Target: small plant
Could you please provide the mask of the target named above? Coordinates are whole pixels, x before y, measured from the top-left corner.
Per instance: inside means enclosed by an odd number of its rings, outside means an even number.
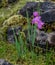
[[[33,14],[34,18],[33,18],[31,23],[30,24],[30,20],[28,16],[28,12],[26,12],[27,16],[28,28],[28,39],[30,43],[28,44],[31,44],[31,49],[32,61],[34,61],[35,51],[34,53],[34,48],[35,44],[34,46],[36,35],[37,35],[36,32],[37,28],[40,29],[42,29],[42,27],[44,24],[41,20],[41,18],[38,12],[33,12]]]
[[[19,33],[18,38],[17,37],[15,33],[14,28],[13,30],[15,41],[16,47],[18,54],[18,60],[21,60],[25,59],[24,56],[25,55],[27,50],[25,40],[24,42],[24,38],[25,34],[21,31],[17,32]]]

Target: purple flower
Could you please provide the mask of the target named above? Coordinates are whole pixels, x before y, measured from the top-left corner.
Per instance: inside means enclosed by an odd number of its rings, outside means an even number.
[[[35,11],[34,13],[33,11],[33,15],[34,17],[39,16],[39,13]]]
[[[38,29],[42,29],[42,27],[44,24],[41,20],[41,16],[39,16],[38,12],[34,12],[33,14],[34,18],[32,20],[32,24],[37,24]]]

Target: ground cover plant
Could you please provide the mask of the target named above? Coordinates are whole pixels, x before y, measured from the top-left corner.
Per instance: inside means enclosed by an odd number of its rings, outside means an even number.
[[[55,43],[52,45],[51,45],[52,44],[48,42],[49,40],[49,38],[46,39],[48,39],[46,43],[46,44],[42,41],[42,38],[40,41],[40,46],[39,43],[37,41],[39,40],[36,40],[38,36],[38,33],[44,30],[45,32],[43,33],[47,32],[46,33],[48,32],[47,36],[49,33],[50,32],[52,32],[51,28],[47,28],[49,29],[46,31],[45,30],[45,26],[44,28],[45,24],[41,19],[41,18],[40,14],[41,12],[38,6],[38,10],[36,11],[33,10],[33,14],[32,18],[30,18],[27,10],[26,11],[26,17],[23,17],[23,16],[19,14],[18,16],[17,13],[18,8],[20,6],[20,7],[22,7],[23,5],[22,3],[22,6],[21,6],[20,5],[19,3],[19,6],[18,7],[18,3],[18,1],[16,5],[16,3],[11,6],[13,13],[10,12],[2,17],[0,20],[2,22],[0,26],[0,59],[4,59],[11,63],[11,64],[16,65],[55,65],[55,45],[54,45]],[[11,38],[8,39],[12,39],[10,43],[7,39],[7,29],[6,30],[4,29],[7,28],[9,29],[9,27],[13,28],[9,30],[11,30],[8,34],[11,33],[13,33],[9,35],[11,35]],[[7,9],[7,8],[3,8],[5,7],[1,8],[0,12],[3,12],[4,9],[5,11],[4,10],[5,14],[4,12],[5,15],[6,11],[5,9]],[[15,27],[19,26],[21,26],[17,28],[19,29],[15,28]],[[46,45],[41,46],[41,44],[45,44]],[[50,44],[51,46],[49,48],[48,44]],[[13,16],[10,15],[15,15],[14,16],[14,18],[12,18]],[[13,22],[17,22],[15,23],[13,25]],[[9,11],[8,9],[7,13]],[[9,15],[9,16],[6,15],[10,14]],[[5,23],[5,24],[3,23],[4,21]],[[40,7],[40,2],[39,5]],[[5,33],[4,30],[6,31]],[[42,33],[41,35],[43,36]],[[54,40],[55,38],[52,39]],[[22,2],[24,2],[23,0]],[[11,16],[11,18],[9,17]],[[2,35],[3,33],[3,37]],[[55,35],[54,33],[53,35]],[[13,34],[13,38],[12,36]],[[55,41],[53,41],[54,43]]]

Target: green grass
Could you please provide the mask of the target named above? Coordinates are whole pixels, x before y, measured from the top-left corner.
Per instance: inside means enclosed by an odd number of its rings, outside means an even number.
[[[15,62],[17,59],[17,52],[15,46],[15,45],[7,43],[8,42],[0,41],[0,59],[2,59],[2,58],[7,60],[13,63],[15,63]]]
[[[16,48],[14,44],[10,44],[4,41],[0,41],[0,59],[2,59],[2,58],[7,60],[8,61],[14,64],[15,65],[17,65],[16,62],[18,58],[18,54],[16,50]],[[47,52],[47,57],[46,54],[42,54],[41,52],[37,55],[38,54],[34,54],[34,61],[35,59],[34,63],[35,61],[34,65],[45,65],[46,64],[47,65],[46,63],[46,62],[50,63],[48,65],[53,65],[55,64],[55,52],[52,50],[51,52]],[[19,62],[18,63],[22,65],[33,65],[33,63],[31,57],[32,53],[28,51],[27,53],[22,56],[26,59],[24,59],[22,64],[22,60]],[[37,49],[36,48],[36,50],[37,50]]]
[[[18,64],[17,64],[16,63],[18,59],[18,52],[17,52],[15,44],[11,44],[5,41],[0,41],[0,59],[3,59],[1,58],[5,59],[10,62],[14,64],[15,65],[16,65],[20,64],[18,65],[55,65],[55,51],[53,50],[51,50],[46,53],[42,53],[42,52],[41,48],[35,49],[36,51],[36,55],[34,52],[33,55],[34,57],[32,62],[31,56],[32,58],[32,52],[31,52],[27,50],[27,54],[26,52],[23,56],[24,59],[19,62],[18,63]],[[13,5],[11,5],[10,9],[5,8],[1,8],[0,11],[0,27],[2,23],[8,18],[13,15],[17,13],[17,9],[18,10],[24,6],[24,4],[28,1],[26,0],[20,0],[20,1]],[[29,0],[29,1],[30,1],[31,0]],[[40,51],[39,52],[39,50],[40,50]],[[34,61],[34,62],[33,63],[33,61]]]

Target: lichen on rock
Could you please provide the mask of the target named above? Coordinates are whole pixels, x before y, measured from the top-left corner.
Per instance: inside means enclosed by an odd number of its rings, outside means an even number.
[[[10,19],[5,20],[1,29],[4,31],[5,30],[10,26],[11,27],[22,26],[24,22],[25,24],[27,22],[26,18],[21,15],[14,15],[9,18]]]
[[[2,36],[3,38],[2,39],[7,36],[7,35],[10,36],[11,39],[11,36],[14,36],[12,32],[12,35],[10,35],[11,32],[9,33],[10,29],[11,31],[14,32],[12,30],[13,27],[15,29],[15,33],[18,33],[19,30],[19,27],[21,27],[22,31],[24,31],[25,29],[27,29],[27,19],[21,15],[13,15],[13,16],[11,16],[10,18],[4,21],[3,26],[0,28],[0,30],[3,34]],[[8,32],[8,34],[6,32]],[[3,36],[5,36],[3,37]],[[9,30],[9,31],[8,30]],[[1,34],[1,33],[0,33]]]

